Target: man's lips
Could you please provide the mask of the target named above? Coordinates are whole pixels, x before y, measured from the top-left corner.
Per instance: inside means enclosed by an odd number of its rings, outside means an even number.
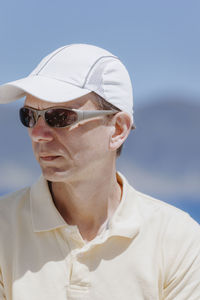
[[[40,160],[45,161],[52,161],[57,160],[55,159],[62,157],[58,155],[41,155],[39,156]]]

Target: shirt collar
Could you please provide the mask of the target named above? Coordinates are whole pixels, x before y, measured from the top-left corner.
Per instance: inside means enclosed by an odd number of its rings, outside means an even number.
[[[125,177],[119,172],[117,172],[117,176],[118,182],[120,182],[123,189],[121,201],[114,214],[110,221],[109,225],[110,235],[114,235],[123,236],[128,238],[132,238],[138,234],[140,229],[141,222],[141,218],[138,207],[138,199],[137,193],[133,187],[131,187]]]
[[[32,186],[30,192],[31,212],[33,228],[35,232],[49,231],[63,227],[69,226],[64,220],[56,208],[53,201],[47,182],[42,175],[41,175],[37,182]],[[109,223],[109,236],[115,235],[130,238],[134,237],[139,231],[141,220],[139,212],[137,205],[137,192],[130,186],[125,178],[122,174],[118,172],[117,177],[121,184],[123,188],[122,198],[120,203]]]
[[[33,227],[34,231],[36,232],[53,230],[54,229],[66,226],[67,225],[66,223],[58,211],[55,206],[49,190],[48,184],[47,182],[42,175],[41,175],[37,182],[31,187],[30,193],[31,211],[31,212]]]

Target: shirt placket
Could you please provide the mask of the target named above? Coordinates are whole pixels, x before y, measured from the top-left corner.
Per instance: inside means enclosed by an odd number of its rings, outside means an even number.
[[[82,250],[84,249],[85,243],[82,238],[76,226],[69,226],[69,227],[61,229],[57,232],[57,239],[63,254],[66,267],[66,286],[65,284],[67,299],[83,299],[88,296],[89,291],[91,286],[90,273],[87,265],[83,263],[80,259],[82,256]]]

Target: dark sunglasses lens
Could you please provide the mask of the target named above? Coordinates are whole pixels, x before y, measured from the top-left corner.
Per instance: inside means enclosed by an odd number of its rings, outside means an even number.
[[[54,127],[65,127],[70,125],[77,121],[77,113],[73,111],[65,109],[60,108],[56,109],[57,108],[53,108],[48,110],[45,112],[45,120],[49,126]]]
[[[20,119],[23,125],[27,127],[33,127],[35,125],[35,121],[34,114],[32,110],[28,108],[21,108],[20,111]]]

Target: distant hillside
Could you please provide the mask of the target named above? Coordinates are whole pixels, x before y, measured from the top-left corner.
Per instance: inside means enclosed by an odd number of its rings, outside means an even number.
[[[196,102],[192,102],[192,99],[162,98],[160,101],[156,100],[144,106],[137,108],[135,112],[136,126],[136,130],[132,132],[124,146],[124,152],[119,162],[120,169],[128,172],[132,182],[139,188],[146,192],[150,192],[155,195],[177,195],[195,197],[200,198],[200,140],[199,136],[200,126],[200,106]]]
[[[126,154],[139,165],[147,165],[154,170],[158,170],[170,173],[177,174],[183,172],[191,172],[195,171],[200,172],[200,109],[200,105],[179,100],[178,101],[170,99],[166,99],[144,107],[138,108],[135,113],[136,123],[136,130],[132,134],[131,138],[127,142],[126,148],[127,148]]]

